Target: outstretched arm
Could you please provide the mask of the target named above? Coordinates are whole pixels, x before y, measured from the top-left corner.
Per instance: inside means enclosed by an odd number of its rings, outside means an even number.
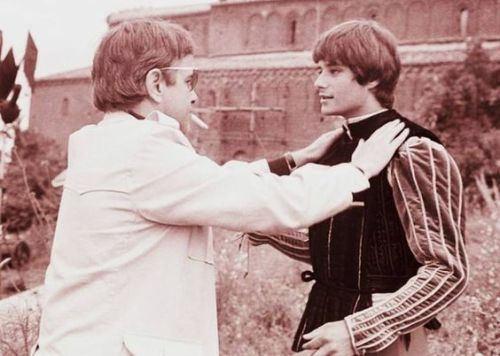
[[[248,169],[232,167],[222,167],[206,157],[199,155],[190,147],[178,143],[171,138],[176,133],[167,127],[153,127],[150,132],[138,146],[135,155],[131,157],[132,165],[128,178],[131,201],[138,213],[146,219],[164,224],[184,226],[217,226],[232,230],[249,231],[277,231],[303,228],[347,208],[352,200],[352,193],[366,189],[369,185],[367,179],[353,165],[348,163],[330,167],[315,165],[308,165],[297,170],[287,177],[281,177],[268,173],[255,173]],[[389,152],[392,146],[385,144]]]

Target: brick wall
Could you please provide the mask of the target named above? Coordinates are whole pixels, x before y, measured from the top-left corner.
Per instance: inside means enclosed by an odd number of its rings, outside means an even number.
[[[74,80],[67,80],[43,82],[37,84],[36,89],[32,96],[30,115],[30,130],[36,130],[53,139],[64,149],[67,144],[67,140],[70,134],[84,125],[97,122],[102,118],[102,114],[93,107],[92,103],[90,81],[89,79],[78,79]]]
[[[254,123],[252,132],[251,122],[252,114],[247,112],[215,112],[199,115],[211,126],[209,131],[193,128],[189,135],[199,149],[220,162],[233,158],[241,150],[250,158],[276,155],[286,150],[303,146],[312,139],[335,125],[334,120],[322,118],[320,114],[320,106],[313,84],[316,74],[314,68],[263,68],[265,69],[214,70],[202,72],[197,92],[200,98],[198,106],[202,108],[210,108],[216,106],[251,106],[253,87],[255,91],[254,106],[268,106],[280,108],[284,111],[256,112],[253,116]],[[92,106],[89,80],[69,80],[67,81],[49,82],[37,87],[32,99],[30,128],[41,132],[57,141],[62,147],[66,147],[68,138],[70,133],[89,123],[97,123],[103,115]],[[396,108],[411,118],[414,107],[426,85],[432,85],[433,81],[455,62],[429,65],[412,65],[404,66],[398,86],[396,98]]]
[[[238,112],[216,112],[202,117],[212,126],[209,132],[192,129],[191,137],[200,150],[220,162],[237,156],[254,157],[267,156],[304,145],[314,137],[332,126],[332,120],[320,118],[318,101],[313,85],[315,74],[311,64],[292,67],[280,64],[254,66],[259,51],[276,57],[281,53],[291,53],[292,57],[309,48],[320,32],[344,20],[360,17],[377,19],[394,31],[402,45],[403,70],[396,97],[396,108],[410,116],[423,90],[449,66],[456,65],[464,58],[464,37],[471,35],[477,35],[494,43],[500,44],[500,0],[391,0],[353,1],[268,0],[264,1],[231,1],[213,4],[207,9],[190,14],[185,12],[171,16],[161,14],[165,18],[180,23],[191,31],[198,45],[197,54],[207,66],[202,74],[198,91],[201,107],[208,108],[215,106],[273,106],[282,108],[283,112],[261,112],[253,114]],[[103,116],[91,106],[89,77],[63,79],[63,75],[39,82],[32,98],[31,128],[41,131],[65,146],[70,133],[88,123],[97,122]],[[236,68],[220,64],[229,58],[245,57]],[[500,61],[500,45],[491,51],[495,60]],[[135,11],[120,18],[141,16],[140,12]],[[440,47],[439,51],[429,51],[429,46]],[[252,103],[252,91],[256,94]]]
[[[468,36],[480,36],[484,38],[500,38],[500,0],[411,0],[333,1],[322,0],[315,1],[293,0],[291,1],[264,1],[225,3],[213,5],[210,15],[210,29],[208,33],[209,51],[211,55],[222,55],[289,50],[308,50],[319,34],[336,24],[353,18],[372,18],[386,25],[397,36],[401,43],[457,41]]]
[[[253,114],[240,112],[216,113],[201,116],[211,125],[210,131],[196,130],[191,134],[197,138],[196,144],[206,153],[219,161],[223,161],[233,158],[242,150],[249,158],[268,157],[278,154],[286,150],[301,147],[321,133],[338,124],[332,119],[321,117],[319,103],[313,84],[316,72],[313,68],[284,68],[278,69],[210,71],[202,74],[200,84],[201,89],[200,94],[201,99],[200,106],[208,106],[212,103],[229,106],[248,105],[251,99],[252,86],[256,87],[256,105],[271,106],[283,108],[284,112],[259,112],[254,114],[255,125],[252,132],[250,121]],[[404,114],[410,117],[421,94],[427,85],[432,85],[433,80],[451,66],[457,64],[440,64],[424,66],[404,66],[396,97],[396,108]],[[204,94],[209,91],[216,98],[215,102],[203,99]]]

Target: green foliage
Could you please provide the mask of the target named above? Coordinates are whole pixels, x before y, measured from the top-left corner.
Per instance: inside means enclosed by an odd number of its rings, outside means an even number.
[[[250,263],[247,268],[246,251],[238,252],[238,242],[233,238],[234,234],[221,230],[216,230],[216,241],[218,281],[217,285],[220,355],[243,355],[247,356],[270,355],[292,355],[290,348],[311,284],[302,282],[299,277],[300,272],[311,268],[304,264],[292,261],[267,246],[250,249]],[[468,355],[483,356],[496,355],[499,348],[498,330],[500,330],[500,299],[498,292],[500,285],[500,261],[497,257],[500,250],[500,225],[497,213],[486,217],[477,212],[469,212],[466,232],[470,269],[469,285],[464,294],[438,317],[443,326],[437,331],[428,331],[428,336],[430,355],[442,355],[457,356]],[[248,268],[249,275],[244,277]]]
[[[248,356],[271,355],[292,355],[291,348],[293,337],[301,316],[311,284],[302,282],[300,278],[300,272],[311,267],[301,263],[293,261],[268,247],[251,248],[249,260],[247,258],[247,248],[240,252],[238,248],[239,242],[234,239],[234,233],[222,230],[216,230],[217,269],[218,273],[217,288],[218,319],[221,355],[243,355]]]
[[[489,180],[498,180],[500,176],[500,166],[497,155],[500,148],[500,64],[491,62],[479,42],[470,41],[465,63],[447,70],[441,78],[429,83],[421,99],[417,104],[417,115],[416,120],[425,124],[435,130],[458,163],[464,179],[464,184],[470,191],[474,189],[475,176],[483,172]]]
[[[21,303],[18,299],[18,305],[12,305],[7,308],[3,307],[0,320],[0,355],[5,356],[26,356],[30,355],[30,351],[35,344],[38,336],[39,329],[40,307],[27,301]]]
[[[469,285],[463,296],[439,317],[444,326],[436,333],[429,335],[432,354],[439,355],[497,355],[500,348],[500,340],[497,335],[500,328],[500,299],[498,291],[500,290],[500,280],[498,276],[500,272],[500,261],[497,257],[500,250],[500,224],[498,220],[500,209],[489,218],[476,213],[470,214],[468,221],[466,233],[470,270]]]
[[[4,186],[6,190],[2,208],[2,222],[7,232],[23,231],[29,229],[32,224],[52,225],[56,219],[61,190],[51,186],[52,179],[64,169],[66,164],[65,153],[54,142],[41,135],[31,131],[25,132],[17,132],[15,146],[12,156],[12,162],[8,167],[5,177]]]
[[[307,294],[311,285],[300,280],[299,273],[309,266],[288,259],[269,247],[251,248],[249,265],[244,250],[240,252],[233,233],[216,229],[217,273],[218,320],[221,356],[231,355],[260,356],[292,355],[290,348],[293,336],[306,301]],[[443,355],[456,356],[469,355],[482,356],[497,355],[499,347],[498,331],[500,327],[500,299],[498,292],[500,285],[500,261],[497,257],[500,250],[500,225],[498,221],[499,211],[491,217],[484,217],[477,213],[469,214],[467,230],[469,263],[471,268],[469,286],[463,296],[438,316],[443,326],[438,331],[428,333],[430,355]],[[5,319],[9,326],[0,325],[0,355],[26,355],[25,350],[32,346],[37,336],[39,311],[35,310],[30,314],[23,314]],[[245,277],[247,269],[250,273]]]

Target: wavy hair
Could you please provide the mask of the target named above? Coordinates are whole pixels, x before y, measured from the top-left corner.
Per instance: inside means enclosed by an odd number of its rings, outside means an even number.
[[[95,107],[104,112],[126,110],[139,103],[147,97],[145,82],[146,75],[151,69],[171,66],[175,60],[179,60],[194,52],[194,44],[189,32],[178,25],[159,20],[135,20],[121,23],[115,27],[111,28],[103,38],[94,56],[91,76],[92,80],[93,98]],[[176,83],[172,77],[166,76],[167,84],[171,85]]]

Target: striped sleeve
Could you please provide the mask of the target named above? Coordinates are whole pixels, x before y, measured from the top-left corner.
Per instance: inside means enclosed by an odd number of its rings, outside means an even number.
[[[250,245],[257,246],[267,244],[289,257],[302,262],[310,263],[309,245],[308,234],[298,231],[291,230],[278,234],[274,234],[259,232],[245,233],[244,236],[248,238]]]
[[[244,233],[243,237],[248,239],[250,245],[252,246],[269,245],[289,257],[296,260],[307,263],[310,263],[309,243],[308,234],[297,231],[292,230],[275,234],[260,232]],[[273,160],[268,160],[269,169],[273,173],[281,176],[284,175],[290,175],[291,172],[284,156],[278,158]]]
[[[414,277],[382,303],[351,315],[345,318],[352,340],[354,348],[359,352],[374,352],[384,349],[397,339],[399,335],[408,333],[424,324],[452,303],[465,289],[468,277],[468,263],[464,245],[464,235],[463,187],[458,167],[444,147],[426,138],[410,138],[399,150],[399,156],[392,161],[389,173],[389,179],[393,187],[393,194],[397,209],[404,228],[409,246],[421,266]]]

